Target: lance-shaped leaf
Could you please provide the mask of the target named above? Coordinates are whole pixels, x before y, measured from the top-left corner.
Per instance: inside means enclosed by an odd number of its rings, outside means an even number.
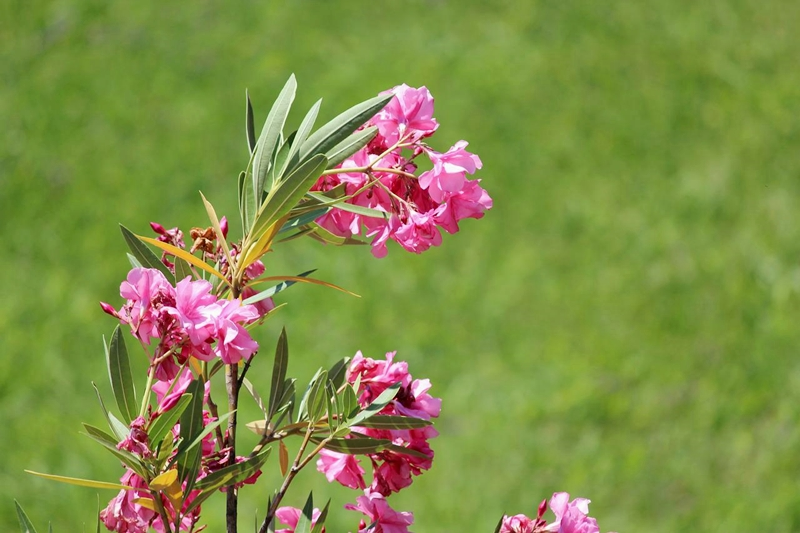
[[[360,407],[354,390],[352,386],[348,384],[344,388],[340,396],[341,414],[345,421],[347,420],[356,414]]]
[[[345,160],[368,144],[377,134],[377,129],[374,125],[353,133],[335,146],[329,149],[326,153],[329,161],[328,168],[334,168]]]
[[[144,268],[154,268],[160,270],[168,279],[172,274],[163,262],[161,262],[160,258],[139,240],[136,235],[131,232],[128,228],[120,224],[120,229],[127,244],[133,255]]]
[[[269,184],[269,190],[272,190],[276,185],[282,179],[284,171],[288,165],[288,159],[292,151],[292,147],[294,144],[294,140],[297,132],[292,132],[285,141],[280,144],[280,148],[276,152],[274,160],[269,172],[267,180]],[[267,185],[265,182],[265,188]]]
[[[175,274],[175,279],[176,283],[188,277],[193,277],[193,273],[190,266],[186,261],[179,258],[175,258],[174,264]]]
[[[227,466],[210,474],[197,482],[194,489],[205,491],[211,491],[225,486],[229,486],[243,481],[254,474],[261,468],[268,458],[271,452],[271,448],[265,448],[262,452],[242,462]]]
[[[186,448],[187,451],[196,447],[200,448],[203,439],[215,429],[223,423],[237,411],[233,410],[219,416],[217,420],[208,424],[202,428],[202,430]]]
[[[285,328],[283,328],[277,343],[273,365],[267,419],[271,420],[279,407],[278,402],[281,398],[283,394],[283,387],[288,366],[288,340]]]
[[[501,516],[498,522],[494,531],[494,533],[499,533],[501,529],[503,521],[503,520],[505,517],[506,516]]]
[[[249,150],[252,155],[256,147],[256,143],[254,121],[254,114],[248,90],[246,93],[246,136]]]
[[[364,437],[341,439],[337,438],[331,439],[326,443],[325,448],[336,452],[354,455],[378,453],[386,448],[392,442],[387,439],[378,439],[364,436]],[[318,442],[322,441],[312,437],[311,441]]]
[[[393,415],[374,415],[360,422],[358,427],[387,430],[398,430],[417,429],[426,427],[432,425],[432,421],[417,418]]]
[[[310,404],[311,394],[315,387],[323,370],[320,367],[310,381],[303,396],[300,401],[298,413],[299,421],[309,419],[311,413]]]
[[[108,411],[105,405],[99,390],[94,382],[91,383],[95,391],[103,413],[111,430],[117,438],[118,442],[124,440],[127,436],[129,432],[129,428],[121,422]]]
[[[385,448],[385,450],[393,451],[393,452],[406,455],[410,455],[418,458],[425,459],[430,459],[433,457],[417,450],[410,448],[390,443]],[[353,434],[358,434],[354,432]]]
[[[150,421],[148,431],[148,435],[151,446],[154,448],[160,444],[165,437],[176,424],[185,410],[192,400],[192,394],[184,393],[173,407],[168,411],[162,413]]]
[[[121,334],[121,327],[117,325],[112,335],[109,347],[106,354],[107,358],[107,366],[112,389],[119,409],[123,419],[128,424],[137,416],[137,403],[128,354],[124,340]]]
[[[327,371],[322,370],[312,384],[308,394],[308,413],[310,421],[315,422],[319,420],[326,414],[327,410],[328,399],[326,387],[328,380],[327,375]]]
[[[278,232],[278,234],[300,228],[309,224],[327,213],[332,208],[328,207],[320,207],[320,208],[309,211],[295,217],[291,218],[282,226]]]
[[[298,281],[291,280],[287,280],[258,293],[244,300],[242,304],[253,304],[268,298],[272,297],[278,293],[295,284]],[[299,274],[295,277],[301,278],[305,278],[316,270],[310,270]]]
[[[331,499],[329,499],[325,506],[320,513],[314,525],[311,530],[311,533],[316,533],[321,532],[324,527],[324,524],[327,518],[328,513]]]
[[[132,268],[143,268],[141,263],[130,253],[126,253],[126,255]]]
[[[398,382],[389,387],[380,394],[373,402],[354,417],[346,422],[348,426],[359,426],[366,420],[375,415],[379,412],[394,399],[402,383]]]
[[[84,426],[87,431],[86,435],[100,444],[108,451],[124,464],[130,468],[142,478],[146,478],[147,476],[145,467],[141,462],[138,457],[127,451],[117,449],[116,444],[111,438],[111,436],[92,426],[84,423]]]
[[[166,243],[147,237],[137,235],[136,238],[142,241],[150,244],[170,253],[211,274],[227,284],[229,284],[228,280],[218,271],[200,259],[186,251],[170,244]]]
[[[295,529],[295,533],[310,533],[313,516],[313,493],[309,493],[308,498],[300,515]]]
[[[289,461],[289,456],[288,449],[284,441],[285,440],[279,440],[279,465],[282,476],[286,476],[288,471]]]
[[[254,387],[252,383],[245,377],[242,382],[245,387],[258,406],[266,417],[268,412],[267,406],[265,406],[261,397],[257,392]]]
[[[196,438],[203,430],[203,421],[202,408],[204,396],[204,386],[200,380],[195,379],[188,386],[186,392],[192,395],[192,400],[180,417],[180,433],[181,441],[176,454],[179,476],[182,482],[187,481],[186,491],[188,494],[196,477],[200,462],[202,448],[198,446],[189,448]]]
[[[321,105],[322,99],[320,99],[311,107],[302,121],[295,135],[291,150],[288,156],[288,159],[280,171],[281,176],[295,168],[300,161],[299,150],[302,145],[310,134],[317,117]]]
[[[348,365],[350,361],[350,357],[346,357],[339,360],[331,366],[328,372],[328,375],[335,389],[339,389],[342,385],[346,376]]]
[[[133,488],[131,487],[115,483],[111,483],[100,481],[91,480],[41,473],[29,470],[25,470],[25,472],[47,479],[69,484],[94,488],[114,490],[128,490]]]
[[[271,225],[289,213],[298,203],[315,183],[327,165],[327,159],[323,154],[318,154],[300,165],[295,169],[282,181],[271,190],[261,208],[253,228],[253,233],[259,236]]]
[[[15,500],[14,500],[16,511],[20,526],[21,533],[37,533],[35,528],[27,515],[19,503]]]
[[[309,232],[308,236],[325,244],[331,244],[335,246],[352,245],[366,245],[367,242],[351,237],[341,237],[334,234],[315,223],[310,224],[314,231]]]
[[[295,97],[297,84],[293,73],[287,81],[278,97],[275,101],[269,113],[256,146],[253,164],[253,175],[252,188],[255,198],[259,199],[264,188],[266,176],[290,109]]]
[[[299,151],[301,161],[320,153],[326,153],[345,139],[382,109],[394,97],[393,93],[385,95],[380,95],[358,104],[337,116],[310,136],[303,143]]]

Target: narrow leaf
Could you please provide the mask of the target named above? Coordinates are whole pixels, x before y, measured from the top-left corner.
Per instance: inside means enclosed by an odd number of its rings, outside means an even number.
[[[326,401],[327,397],[326,390],[326,385],[328,380],[327,375],[327,371],[323,370],[318,375],[316,380],[312,383],[308,398],[308,412],[310,421],[316,422],[322,418],[326,411]]]
[[[395,398],[400,387],[400,382],[398,382],[389,387],[380,394],[372,403],[359,413],[355,417],[348,421],[348,426],[357,426],[379,412]]]
[[[25,472],[47,479],[74,485],[103,489],[120,490],[129,490],[134,488],[115,483],[111,483],[63,476],[41,473],[29,470],[25,470]]]
[[[283,440],[279,440],[279,464],[281,475],[285,477],[288,471],[289,462],[289,458],[288,449]]]
[[[283,328],[278,341],[274,358],[267,418],[271,420],[279,406],[277,401],[283,396],[283,387],[286,375],[288,364],[288,340],[285,328]]]
[[[300,515],[295,529],[295,533],[310,533],[311,529],[311,524],[313,517],[313,493],[309,493],[308,498]]]
[[[119,409],[123,419],[127,424],[137,416],[137,403],[128,354],[124,340],[121,334],[121,326],[117,325],[112,335],[107,356],[107,366],[112,389]]]
[[[420,429],[432,425],[431,421],[422,419],[403,416],[391,415],[375,415],[360,422],[359,427],[378,429],[393,430]]]
[[[200,191],[201,198],[212,226],[216,235],[218,244],[222,247],[226,257],[231,265],[230,253],[225,236],[222,231],[219,219],[213,206]]]
[[[345,139],[382,109],[395,96],[392,94],[377,96],[356,105],[342,113],[323,126],[308,138],[303,144],[299,152],[301,160],[319,153],[325,153]]]
[[[289,156],[292,152],[292,147],[294,143],[296,132],[292,132],[289,136],[280,146],[275,155],[274,161],[268,174],[269,178],[268,178],[270,185],[269,190],[271,191],[282,180],[284,171],[287,166]]]
[[[18,518],[20,525],[20,529],[22,533],[36,533],[36,529],[19,503],[15,499],[14,501],[16,510]]]
[[[200,380],[195,379],[188,386],[186,392],[193,396],[190,404],[180,417],[180,430],[181,442],[176,453],[179,476],[182,482],[187,481],[186,491],[188,494],[196,477],[199,466],[201,446],[188,449],[203,429],[203,421],[202,408],[204,396],[204,386]]]
[[[129,428],[117,420],[107,409],[98,388],[94,382],[91,383],[95,391],[102,410],[110,429],[117,438],[120,441],[124,440],[127,436],[129,432]]]
[[[154,268],[160,270],[168,279],[172,274],[166,266],[154,253],[137,238],[137,236],[124,226],[120,224],[120,229],[127,244],[132,253],[143,267],[148,268]]]
[[[287,280],[258,293],[244,300],[242,304],[253,304],[268,298],[272,297],[276,294],[295,284],[296,281]],[[316,270],[310,270],[298,275],[297,277],[306,277]]]
[[[328,158],[328,168],[334,168],[340,164],[346,159],[367,145],[377,134],[377,129],[374,125],[369,127],[355,132],[327,151],[326,155]]]
[[[332,208],[328,207],[323,207],[304,213],[296,217],[291,218],[282,226],[278,232],[280,234],[291,230],[300,228],[316,220],[328,212]]]
[[[306,277],[303,273],[297,276],[272,276],[260,278],[256,283],[251,283],[251,286],[260,283],[271,281],[287,281],[298,282],[314,284],[323,286],[341,291],[355,297],[360,297],[360,296],[334,284],[313,278]],[[247,302],[251,300],[249,299],[244,301]],[[313,270],[308,272],[308,273],[313,272]]]
[[[315,533],[319,532],[324,528],[324,524],[327,518],[328,513],[331,500],[329,499],[325,506],[320,513],[317,520],[311,530],[311,533]]]
[[[193,277],[193,273],[189,264],[184,260],[179,258],[175,258],[174,264],[175,274],[175,279],[176,283],[188,277]]]
[[[195,485],[195,489],[205,492],[215,490],[221,487],[228,486],[241,482],[254,474],[263,466],[270,454],[272,448],[267,448],[258,454],[242,462],[227,466],[210,474],[197,482]]]
[[[338,390],[343,385],[346,375],[350,359],[348,356],[337,361],[328,371],[329,378],[332,382],[334,387]]]
[[[246,137],[250,153],[252,154],[256,147],[256,143],[254,121],[254,114],[249,94],[246,90]]]
[[[170,244],[146,237],[137,235],[136,237],[141,240],[168,252],[209,273],[215,276],[227,284],[230,284],[221,273],[200,259],[186,251]]]
[[[286,166],[282,170],[281,174],[289,172],[300,163],[299,150],[310,134],[319,112],[322,101],[322,98],[314,103],[302,121],[296,133],[291,152],[290,152]]]
[[[132,268],[143,268],[140,262],[130,253],[126,253],[126,257],[127,256]]]
[[[387,447],[392,442],[387,439],[376,439],[369,437],[360,437],[362,438],[332,439],[325,445],[325,448],[341,453],[344,453],[353,455],[378,453]]]
[[[266,406],[265,406],[261,397],[257,392],[251,382],[246,378],[243,379],[243,384],[265,416],[267,416],[268,411]]]
[[[341,237],[332,233],[315,223],[310,225],[314,228],[312,232],[308,233],[309,236],[326,244],[331,244],[336,246],[351,245],[366,245],[366,242],[352,237]]]
[[[151,446],[158,446],[169,432],[175,425],[184,411],[190,403],[192,399],[192,395],[188,393],[184,393],[173,407],[168,411],[162,413],[150,421],[148,431],[148,435]]]
[[[431,456],[417,450],[416,450],[391,443],[385,447],[385,450],[393,451],[393,452],[406,455],[410,455],[418,458],[425,459],[431,459]]]
[[[287,81],[273,105],[268,115],[257,143],[253,165],[253,178],[252,187],[254,194],[257,199],[261,197],[261,193],[264,189],[265,179],[288,114],[295,97],[297,84],[293,73]]]

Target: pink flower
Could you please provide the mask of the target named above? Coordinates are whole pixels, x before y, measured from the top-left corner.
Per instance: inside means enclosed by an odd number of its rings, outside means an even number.
[[[413,212],[409,215],[407,222],[397,229],[392,237],[405,249],[419,254],[426,250],[432,246],[439,246],[442,242],[442,237],[435,223],[434,217],[430,215]]]
[[[302,512],[301,510],[293,507],[284,506],[277,509],[275,515],[281,522],[290,527],[278,530],[274,533],[294,533]],[[311,524],[313,528],[321,513],[320,509],[314,508],[312,515],[312,519]],[[325,529],[323,526],[322,532],[324,533]]]
[[[522,514],[511,516],[504,516],[502,520],[501,527],[498,533],[534,533],[535,531],[536,521],[533,520]]]
[[[458,221],[466,218],[472,218],[479,219],[483,217],[485,211],[492,207],[493,202],[486,191],[479,186],[480,180],[468,180],[460,191],[446,196],[445,201],[435,210],[434,217],[435,222],[453,235],[459,230]]]
[[[219,302],[215,309],[211,310],[214,327],[214,337],[218,340],[213,352],[220,357],[224,363],[229,364],[237,363],[243,359],[248,360],[258,348],[258,344],[252,338],[247,331],[241,324],[256,321],[259,317],[258,311],[251,305],[242,305],[239,300],[225,300]]]
[[[151,457],[152,453],[149,448],[149,440],[148,435],[144,428],[146,423],[143,417],[139,416],[130,423],[130,430],[127,437],[117,445],[117,449],[127,451],[138,455],[144,458]]]
[[[438,127],[438,123],[432,116],[434,108],[434,98],[425,86],[416,89],[403,84],[381,94],[393,93],[395,97],[370,121],[378,127],[379,133],[386,141],[389,146],[407,135],[414,141],[431,135]]]
[[[564,492],[554,493],[550,501],[550,508],[556,516],[556,520],[545,528],[545,531],[556,533],[599,533],[599,528],[596,519],[588,516],[588,506],[590,500],[583,498],[577,498],[570,502],[568,493]]]
[[[359,533],[410,533],[408,528],[413,522],[413,514],[409,512],[398,512],[392,509],[381,494],[371,492],[368,489],[363,496],[358,496],[356,505],[350,504],[345,505],[345,509],[359,511],[367,517],[366,521],[362,520],[359,529]],[[367,529],[368,525],[374,525],[373,528]]]
[[[217,302],[216,296],[211,294],[212,286],[210,282],[203,280],[192,281],[190,276],[178,282],[175,291],[176,295],[174,308],[168,309],[180,322],[193,345],[200,346],[207,342],[214,332],[214,327],[208,307]]]
[[[430,149],[425,150],[434,165],[432,170],[422,173],[419,178],[419,184],[423,189],[427,189],[433,199],[439,203],[443,202],[446,193],[456,193],[462,189],[466,181],[466,173],[473,174],[482,167],[482,162],[478,156],[464,150],[468,143],[462,140],[457,142],[450,150],[443,154]]]
[[[146,533],[157,513],[133,501],[143,498],[152,499],[144,480],[130,470],[127,470],[120,480],[123,485],[135,487],[131,490],[121,490],[116,497],[111,500],[106,508],[100,512],[100,518],[108,530],[120,533]]]
[[[355,489],[364,489],[366,486],[363,476],[365,472],[361,466],[358,458],[354,455],[344,454],[324,449],[320,452],[317,464],[317,470],[325,475],[329,482],[337,481],[344,486]]]
[[[165,322],[162,308],[164,304],[173,304],[175,296],[174,289],[161,272],[155,269],[135,268],[129,272],[126,280],[120,285],[120,295],[128,301],[119,312],[120,319],[124,323],[130,324],[133,334],[145,344],[149,344],[151,338],[158,338],[168,326]]]

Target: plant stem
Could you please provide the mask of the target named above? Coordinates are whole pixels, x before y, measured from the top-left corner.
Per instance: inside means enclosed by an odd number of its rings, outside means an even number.
[[[228,394],[228,402],[229,412],[232,413],[228,420],[227,439],[226,445],[229,449],[229,454],[228,465],[235,465],[236,457],[236,432],[238,397],[239,393],[238,370],[238,365],[234,363],[226,366],[226,386]],[[238,490],[231,485],[226,492],[226,517],[227,533],[237,533],[238,503]]]

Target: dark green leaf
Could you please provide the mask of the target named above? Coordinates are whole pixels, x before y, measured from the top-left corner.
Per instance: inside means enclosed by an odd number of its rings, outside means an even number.
[[[16,510],[20,526],[20,531],[23,533],[36,533],[36,530],[25,512],[19,503],[15,499],[14,501]]]
[[[201,453],[201,446],[190,447],[197,437],[203,430],[203,421],[202,408],[204,397],[204,386],[201,380],[195,379],[188,386],[186,392],[192,395],[191,401],[180,417],[180,433],[181,441],[176,454],[179,475],[181,482],[188,482],[184,492],[188,494],[195,479],[199,468]]]
[[[261,193],[264,189],[265,179],[288,114],[295,97],[296,89],[296,81],[293,73],[287,81],[272,107],[268,115],[256,146],[255,156],[252,169],[253,175],[252,189],[256,198],[260,199]]]
[[[393,93],[386,95],[380,95],[358,104],[337,116],[314,133],[302,144],[299,153],[301,161],[320,153],[326,153],[345,139],[382,109],[394,97]]]
[[[120,229],[125,240],[134,257],[138,260],[141,265],[146,268],[154,268],[160,270],[168,279],[173,275],[166,266],[155,253],[137,238],[131,231],[120,223]]]
[[[115,437],[94,426],[88,425],[90,424],[83,423],[83,425],[89,435],[96,439],[100,439],[113,446],[117,445],[119,441],[116,440]]]
[[[256,473],[263,466],[271,452],[271,448],[265,448],[262,452],[242,462],[227,466],[210,474],[196,483],[194,488],[203,491],[212,491],[224,486],[229,486],[240,482]]]
[[[246,90],[246,136],[249,150],[252,155],[256,147],[256,141],[254,127],[254,114],[249,94]]]
[[[196,436],[193,442],[189,444],[186,449],[187,451],[192,449],[195,447],[200,447],[202,440],[209,434],[228,419],[231,416],[237,411],[233,410],[223,414],[221,414],[217,420],[213,422],[211,422],[204,426],[202,432]]]
[[[313,517],[313,493],[310,493],[299,518],[295,529],[295,533],[311,533],[311,525]]]
[[[322,510],[317,520],[311,530],[311,533],[316,533],[320,532],[324,526],[327,516],[329,510],[330,502],[330,498]]]
[[[315,223],[311,224],[314,229],[312,233],[307,234],[311,237],[324,243],[338,246],[347,245],[363,245],[367,244],[366,242],[361,240],[350,237],[342,237],[335,235],[324,228]]]
[[[129,428],[123,424],[107,410],[99,390],[94,382],[91,383],[95,391],[102,410],[106,419],[110,429],[117,438],[120,441],[124,440],[127,436],[129,432]]]
[[[390,443],[385,448],[385,450],[389,450],[399,454],[410,455],[418,458],[425,459],[430,459],[431,456],[416,450],[398,445]]]
[[[281,398],[283,394],[283,387],[286,377],[286,373],[288,365],[288,340],[285,328],[283,328],[278,341],[274,358],[268,409],[267,419],[271,420],[279,407],[278,402]]]
[[[304,213],[296,217],[289,219],[281,228],[278,233],[283,233],[291,230],[300,228],[314,221],[328,212],[332,208],[328,207],[321,207]]]
[[[505,517],[505,515],[501,516],[494,531],[494,533],[499,533],[501,529],[503,521],[503,520]]]
[[[338,390],[344,382],[346,375],[350,359],[349,357],[345,357],[334,363],[328,372],[329,378],[332,382],[334,387]]]
[[[274,161],[269,172],[269,190],[272,190],[281,180],[283,176],[283,173],[288,164],[289,156],[292,152],[292,147],[294,143],[296,132],[292,132],[287,139],[283,142],[281,144],[275,155]]]
[[[312,422],[316,422],[322,418],[326,412],[327,396],[326,389],[326,385],[328,381],[327,376],[327,371],[323,370],[317,375],[316,379],[312,384],[308,396],[308,410],[309,418]]]
[[[193,276],[190,265],[184,260],[176,257],[174,260],[175,277],[176,283],[188,277],[192,278]]]
[[[359,426],[363,422],[379,412],[395,398],[400,387],[400,382],[398,382],[389,387],[380,394],[372,403],[359,413],[355,417],[348,421],[348,426]]]
[[[329,169],[333,168],[340,164],[346,159],[367,145],[377,134],[377,129],[374,125],[353,133],[338,144],[327,151],[326,155],[329,161],[328,166]]]
[[[341,439],[335,438],[330,440],[325,446],[325,448],[341,453],[354,455],[359,454],[367,454],[378,453],[387,447],[392,442],[387,439],[377,439],[369,437],[359,437],[355,438]]]
[[[129,467],[141,477],[146,479],[146,470],[138,458],[134,455],[124,450],[118,450],[115,443],[109,443],[106,436],[96,436],[91,433],[87,433],[88,436],[100,444],[125,465]]]
[[[360,406],[359,406],[356,394],[352,386],[348,385],[342,390],[340,403],[342,411],[341,413],[344,419],[347,420],[358,412]]]
[[[324,370],[319,368],[310,381],[302,398],[301,399],[298,410],[298,415],[300,420],[308,419],[311,411],[310,406],[310,400],[312,392],[314,389],[320,375]]]
[[[170,410],[160,414],[150,421],[148,432],[148,436],[152,447],[158,446],[164,438],[175,425],[178,421],[182,414],[190,403],[192,399],[192,395],[188,393],[184,393],[177,402]]]
[[[130,423],[138,414],[136,396],[131,372],[129,358],[124,339],[121,335],[121,326],[117,325],[112,335],[107,356],[107,366],[112,389],[119,409],[123,419],[126,423]]]
[[[375,415],[359,423],[359,427],[371,428],[376,429],[395,430],[418,429],[432,425],[431,421],[422,419],[403,416],[389,415]]]
[[[288,213],[302,198],[316,182],[328,163],[326,157],[322,154],[313,157],[298,167],[273,189],[269,193],[253,226],[255,236],[260,236],[268,227]]]

